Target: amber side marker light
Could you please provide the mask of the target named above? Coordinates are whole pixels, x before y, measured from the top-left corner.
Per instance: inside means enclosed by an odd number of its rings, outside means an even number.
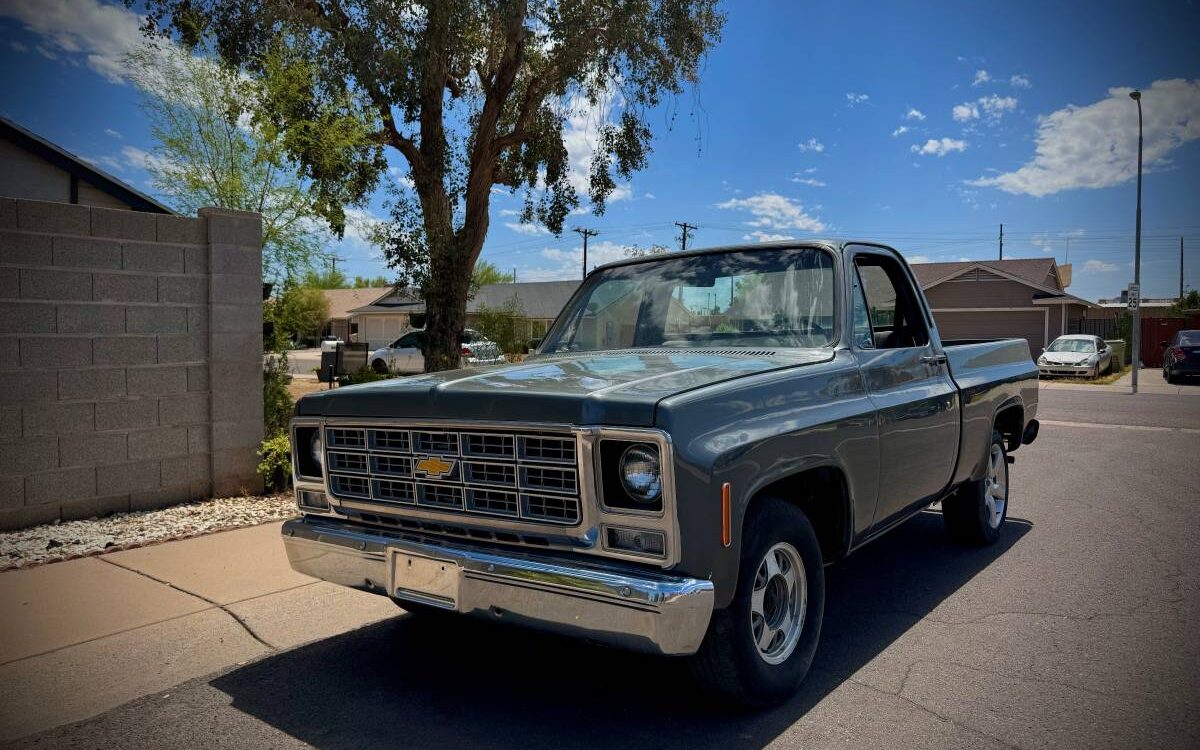
[[[727,482],[722,484],[721,493],[722,535],[721,537],[722,545],[727,548],[731,546],[732,539],[731,520],[731,484]]]

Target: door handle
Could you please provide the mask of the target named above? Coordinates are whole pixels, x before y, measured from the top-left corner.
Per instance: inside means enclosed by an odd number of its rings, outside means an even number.
[[[947,356],[944,354],[936,354],[932,355],[921,356],[921,361],[925,364],[933,366],[938,366],[947,363]]]

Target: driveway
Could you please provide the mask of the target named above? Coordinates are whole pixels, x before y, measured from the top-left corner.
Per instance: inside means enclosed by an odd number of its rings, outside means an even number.
[[[321,353],[319,348],[293,350],[288,352],[288,359],[289,371],[296,377],[316,379],[316,371],[320,366]]]
[[[145,697],[88,720],[16,742],[17,747],[102,747],[455,748],[459,747],[794,748],[960,747],[965,748],[1186,748],[1200,745],[1200,640],[1194,630],[1200,611],[1200,516],[1195,511],[1195,489],[1200,483],[1200,400],[1181,395],[1126,395],[1111,391],[1042,391],[1040,441],[1016,453],[1011,512],[1001,543],[988,549],[963,548],[946,542],[938,513],[926,512],[829,570],[826,620],[813,671],[801,692],[782,708],[757,714],[734,711],[694,693],[681,662],[647,658],[541,635],[464,623],[447,625],[401,616],[295,647],[246,657],[250,661]],[[258,629],[266,634],[270,618],[299,625],[326,612],[282,605],[259,611]],[[181,639],[181,656],[194,648]]]

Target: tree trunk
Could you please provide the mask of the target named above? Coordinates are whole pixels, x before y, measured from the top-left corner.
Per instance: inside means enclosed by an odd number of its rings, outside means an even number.
[[[425,339],[423,348],[425,372],[433,372],[459,368],[461,358],[462,334],[466,324],[466,306],[471,275],[470,254],[460,247],[458,238],[449,239],[449,247],[435,249],[431,247],[431,270],[422,290],[426,308],[425,325]]]

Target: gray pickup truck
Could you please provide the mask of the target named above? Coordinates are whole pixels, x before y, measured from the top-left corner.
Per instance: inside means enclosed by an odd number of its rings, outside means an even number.
[[[787,698],[806,676],[819,640],[824,604],[824,568],[939,500],[948,533],[965,543],[990,544],[1002,533],[1009,503],[1008,454],[1037,437],[1037,371],[1025,340],[944,343],[912,273],[896,250],[870,243],[794,242],[713,249],[622,261],[590,273],[532,356],[522,363],[415,376],[312,394],[299,401],[292,431],[296,496],[302,516],[283,525],[284,542],[292,567],[305,574],[389,597],[419,617],[441,617],[453,612],[553,631],[620,647],[688,657],[701,681],[747,705],[768,705]]]

